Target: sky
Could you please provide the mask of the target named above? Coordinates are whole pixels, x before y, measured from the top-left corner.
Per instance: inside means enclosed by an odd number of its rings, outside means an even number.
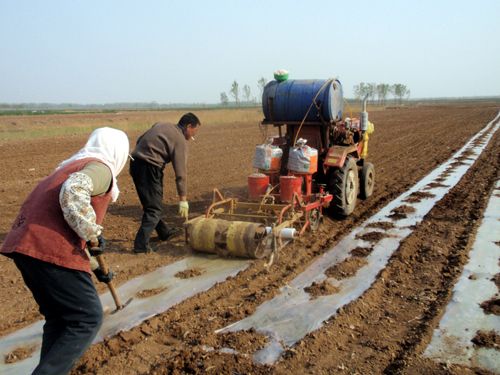
[[[342,82],[345,96],[352,97],[354,85],[364,82],[406,84],[413,98],[492,96],[500,95],[500,0],[379,0],[375,1],[297,0],[140,0],[0,0],[0,103],[67,103],[98,104],[122,102],[195,103],[218,103],[222,92],[229,93],[233,81],[251,86],[252,96],[259,97],[258,79],[271,80],[276,69],[288,69],[290,79],[318,79],[337,78]]]

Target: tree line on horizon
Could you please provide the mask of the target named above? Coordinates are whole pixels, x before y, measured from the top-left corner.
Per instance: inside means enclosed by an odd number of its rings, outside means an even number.
[[[392,95],[394,99],[398,104],[402,104],[404,100],[408,100],[411,92],[407,86],[403,84],[398,83],[394,84],[378,83],[369,83],[361,82],[353,87],[355,97],[359,100],[363,99],[366,95],[374,101],[376,100],[379,105],[385,105],[388,95]]]
[[[398,83],[394,84],[378,83],[369,83],[361,82],[353,87],[355,99],[361,100],[367,95],[372,101],[376,101],[381,105],[385,105],[386,102],[389,95],[392,95],[394,99],[398,104],[402,104],[403,100],[408,100],[411,92],[406,85]],[[240,91],[240,84],[234,79],[228,92],[220,92],[220,103],[224,106],[228,106],[230,102],[230,96],[236,106],[243,104],[254,104],[260,101],[253,95],[250,86],[245,83]],[[257,82],[260,96],[258,97],[261,98],[267,81],[263,76]]]
[[[251,87],[247,84],[244,84],[242,88],[242,92],[240,92],[240,86],[238,82],[234,80],[227,94],[226,92],[220,92],[220,103],[224,106],[229,106],[229,95],[233,98],[236,105],[242,104],[241,97],[241,93],[244,99],[243,103],[250,104],[254,104],[257,102],[257,98],[252,95]],[[267,81],[263,76],[257,82],[258,88],[260,92],[260,97],[262,97],[263,91]]]
[[[265,87],[268,82],[263,76],[257,82],[259,93],[258,97],[252,95],[252,90],[248,84],[244,84],[241,90],[238,81],[234,80],[228,92],[220,92],[220,103],[173,103],[165,104],[154,101],[150,102],[122,102],[98,104],[62,103],[39,103],[35,102],[21,103],[4,103],[0,102],[0,114],[14,113],[15,110],[26,111],[27,115],[29,110],[33,114],[42,113],[45,111],[74,110],[78,111],[95,110],[99,111],[114,110],[137,110],[154,109],[158,110],[167,109],[188,108],[194,105],[198,108],[215,108],[221,106],[251,106],[260,103],[263,92]],[[368,83],[362,82],[353,86],[354,98],[361,101],[367,94],[373,103],[377,103],[381,105],[385,105],[390,95],[393,95],[393,102],[400,104],[410,99],[411,90],[405,85],[400,83],[393,84],[379,83]],[[453,99],[452,97],[448,98],[428,98],[427,101],[437,101]],[[481,100],[488,98],[498,100],[500,96],[488,96],[480,97],[476,100]],[[470,99],[476,97],[464,97],[462,99]],[[230,96],[232,100],[230,105]]]

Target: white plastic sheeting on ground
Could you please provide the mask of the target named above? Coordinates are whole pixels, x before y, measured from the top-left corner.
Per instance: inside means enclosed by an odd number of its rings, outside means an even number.
[[[124,309],[105,316],[103,324],[93,343],[99,342],[122,331],[128,330],[149,318],[165,311],[174,305],[196,294],[204,291],[247,268],[250,263],[250,260],[237,260],[221,259],[216,256],[195,256],[186,258],[147,274],[133,279],[120,286],[117,291],[124,303],[131,297],[135,298]],[[31,373],[39,361],[42,334],[43,320],[26,327],[0,339],[0,374],[4,375],[25,374]],[[11,364],[5,363],[5,359],[8,354],[19,348],[35,347],[37,348],[29,358]],[[101,301],[105,311],[112,311],[116,307],[109,292],[101,295]],[[201,274],[197,276],[186,278],[175,277],[178,272],[196,270]],[[159,293],[146,298],[140,298],[140,291],[163,290]]]
[[[485,333],[492,332],[500,337],[500,316],[493,314],[488,314],[481,308],[481,304],[490,300],[499,299],[498,288],[495,283],[494,277],[500,273],[500,181],[498,181],[485,212],[470,254],[470,259],[454,289],[451,301],[448,305],[438,327],[434,332],[432,340],[424,353],[425,356],[440,362],[457,364],[485,369],[500,375],[500,348],[477,347],[473,344],[472,340],[479,331]]]
[[[500,113],[487,125],[446,162],[438,167],[409,190],[390,203],[378,213],[356,228],[299,275],[288,285],[281,290],[281,294],[259,306],[254,314],[217,331],[221,333],[252,329],[267,336],[270,341],[268,345],[254,354],[254,360],[259,363],[271,364],[278,360],[284,350],[293,345],[309,333],[321,327],[324,321],[335,315],[338,309],[361,296],[375,280],[377,275],[386,265],[388,260],[403,240],[412,232],[415,225],[421,222],[423,218],[433,207],[440,200],[456,185],[482,152],[499,126]],[[325,270],[344,261],[351,256],[350,251],[357,247],[373,247],[372,253],[366,258],[367,264],[360,268],[354,276],[340,280],[326,277]],[[312,299],[304,289],[314,282],[320,282],[326,279],[340,290],[336,293]],[[403,206],[410,206],[415,210],[399,220],[393,217],[393,210]],[[375,242],[368,242],[359,237],[372,232],[383,232],[384,237]],[[411,195],[418,192],[427,193],[420,202],[412,203],[404,201]],[[374,228],[372,225],[380,222],[393,222],[394,228],[387,230]]]

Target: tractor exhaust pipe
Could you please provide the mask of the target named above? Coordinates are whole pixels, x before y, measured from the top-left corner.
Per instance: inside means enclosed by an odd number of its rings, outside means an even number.
[[[366,111],[368,96],[369,98],[369,94],[366,94],[364,98],[363,97],[362,111],[360,114],[360,123],[361,131],[364,132],[368,129],[368,112]]]

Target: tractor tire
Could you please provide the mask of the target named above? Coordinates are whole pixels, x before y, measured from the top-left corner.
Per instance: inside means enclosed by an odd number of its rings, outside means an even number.
[[[329,190],[333,197],[329,210],[331,214],[346,217],[350,215],[355,209],[359,188],[358,168],[355,159],[351,157],[347,157],[343,167],[340,169],[336,169],[331,172],[329,180]]]
[[[360,172],[360,199],[366,199],[372,195],[373,193],[375,181],[375,170],[373,164],[369,162],[365,162]]]

